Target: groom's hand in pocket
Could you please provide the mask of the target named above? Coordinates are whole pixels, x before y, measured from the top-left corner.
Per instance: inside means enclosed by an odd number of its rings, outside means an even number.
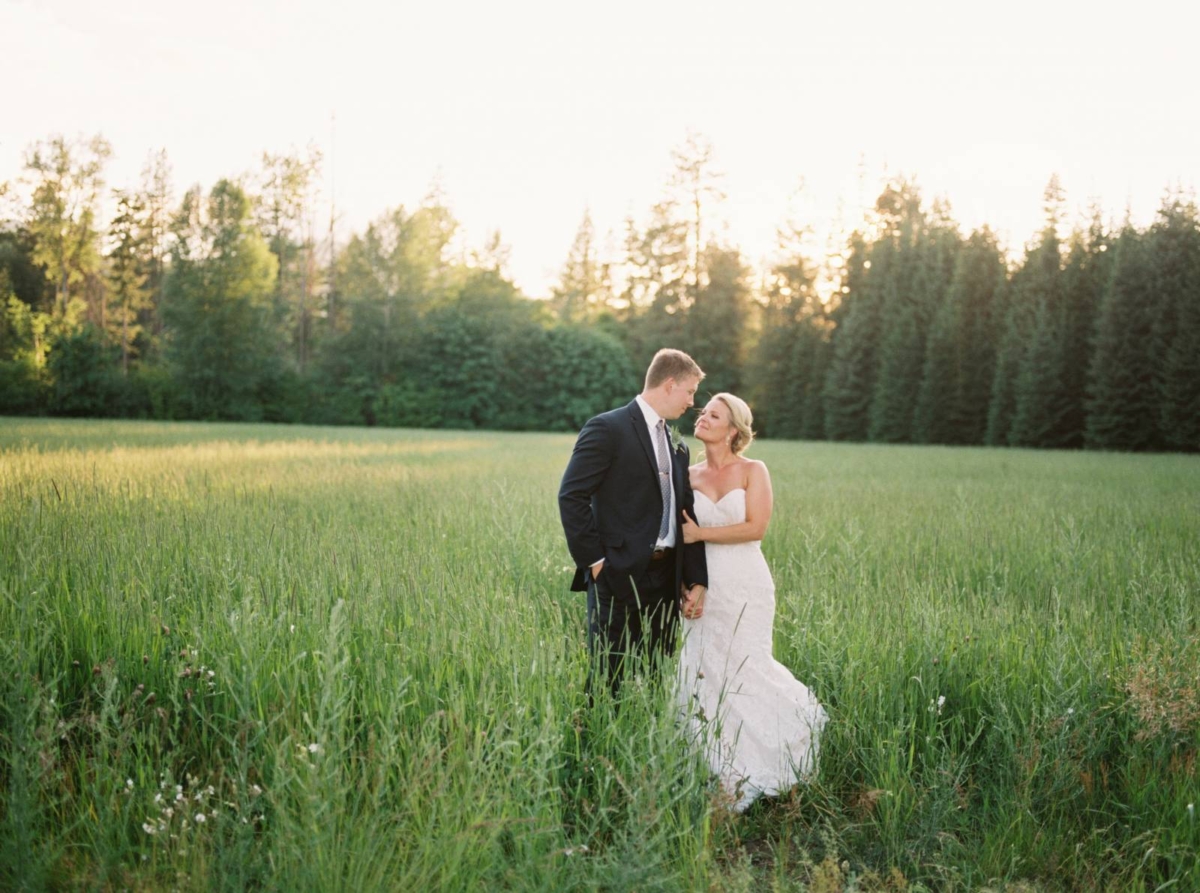
[[[598,579],[603,568],[605,561],[606,560],[603,559],[591,565],[590,568],[593,581],[594,580]]]

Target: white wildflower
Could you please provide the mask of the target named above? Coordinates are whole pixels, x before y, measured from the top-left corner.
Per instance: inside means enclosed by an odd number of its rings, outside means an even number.
[[[144,832],[149,835],[154,835],[156,831],[155,827],[149,823],[145,822],[142,825],[142,827]]]
[[[307,749],[310,754],[320,754],[322,751],[321,747],[319,743],[314,742],[307,745]]]
[[[208,819],[203,812],[200,812],[195,815],[194,821],[198,824],[203,824]]]

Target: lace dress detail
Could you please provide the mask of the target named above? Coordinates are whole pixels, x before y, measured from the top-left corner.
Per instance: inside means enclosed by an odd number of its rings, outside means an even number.
[[[742,811],[760,795],[779,795],[815,770],[820,732],[828,719],[825,711],[809,689],[773,658],[772,639],[775,605],[774,584],[758,541],[726,545],[706,543],[709,584],[702,618],[694,621],[683,620],[677,699],[690,737],[700,746],[725,791],[736,800],[735,810]],[[715,503],[696,490],[696,522],[703,527],[724,526],[745,521],[745,489],[735,489]]]

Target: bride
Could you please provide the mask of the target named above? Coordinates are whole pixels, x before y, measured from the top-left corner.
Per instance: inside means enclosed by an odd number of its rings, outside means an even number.
[[[701,745],[712,770],[740,813],[761,795],[780,794],[814,771],[820,733],[828,716],[811,691],[771,656],[775,586],[760,548],[772,511],[772,488],[765,463],[742,457],[753,438],[751,412],[744,400],[723,392],[708,402],[695,425],[695,436],[705,445],[705,460],[688,469],[695,496],[695,520],[685,513],[682,534],[685,543],[705,541],[710,583],[703,601],[685,601],[678,684],[679,705],[690,736]]]

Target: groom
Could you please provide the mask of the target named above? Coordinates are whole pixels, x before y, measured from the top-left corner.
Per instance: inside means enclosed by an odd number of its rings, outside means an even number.
[[[703,542],[685,545],[680,530],[683,511],[694,516],[693,494],[688,477],[689,458],[686,443],[672,443],[673,431],[665,423],[679,418],[691,405],[704,373],[691,357],[679,350],[662,349],[654,357],[646,373],[644,389],[629,405],[591,418],[582,429],[560,485],[559,508],[569,550],[577,567],[571,591],[587,591],[588,645],[593,660],[602,659],[613,694],[618,691],[625,663],[634,653],[647,653],[653,660],[673,649],[680,605],[688,616],[699,616],[708,580]]]

